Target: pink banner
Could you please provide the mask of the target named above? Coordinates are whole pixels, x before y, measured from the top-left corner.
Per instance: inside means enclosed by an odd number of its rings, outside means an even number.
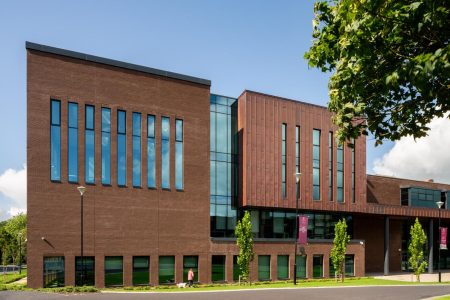
[[[300,244],[307,244],[307,239],[308,221],[308,216],[302,215],[304,216],[298,216],[298,232],[297,243]]]
[[[447,249],[447,227],[440,227],[440,249]]]

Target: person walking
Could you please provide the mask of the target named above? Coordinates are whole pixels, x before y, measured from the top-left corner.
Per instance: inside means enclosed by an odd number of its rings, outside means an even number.
[[[188,272],[188,281],[189,287],[192,287],[194,278],[194,273],[191,267]]]

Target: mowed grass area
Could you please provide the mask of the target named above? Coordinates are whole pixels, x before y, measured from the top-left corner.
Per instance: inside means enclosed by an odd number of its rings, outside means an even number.
[[[445,296],[434,298],[436,300],[450,300],[450,295],[446,295],[448,296]]]
[[[248,289],[273,288],[297,288],[320,287],[330,287],[353,286],[372,286],[395,285],[414,285],[417,283],[370,278],[349,278],[343,282],[337,282],[333,279],[302,280],[298,281],[296,286],[294,286],[292,281],[257,282],[238,285],[237,283],[224,284],[200,284],[196,285],[192,288],[181,289],[174,285],[168,286],[158,286],[154,287],[148,286],[112,288],[100,289],[105,292],[114,291],[121,291],[152,292],[150,291],[159,292],[177,292],[184,291],[188,292],[205,291],[235,290]],[[422,283],[425,284],[438,284],[436,283]]]
[[[113,287],[98,289],[90,286],[78,287],[42,288],[37,290],[43,292],[68,293],[105,292],[186,292],[211,291],[244,290],[252,289],[275,288],[309,288],[332,287],[355,286],[376,286],[399,285],[416,285],[417,283],[379,279],[368,277],[362,278],[348,278],[343,282],[337,282],[333,279],[298,280],[295,287],[292,281],[253,282],[252,284],[243,284],[239,285],[236,283],[198,284],[191,288],[179,288],[175,285],[151,286],[117,287]],[[0,290],[16,290],[29,291],[33,290],[22,284],[0,284]],[[428,285],[439,284],[436,282],[431,283],[420,283]],[[450,296],[438,299],[446,300],[450,300]]]
[[[10,274],[6,274],[0,273],[0,284],[6,284],[17,281],[18,280],[27,276],[27,270],[25,269],[23,270],[22,270],[21,274],[16,273]]]

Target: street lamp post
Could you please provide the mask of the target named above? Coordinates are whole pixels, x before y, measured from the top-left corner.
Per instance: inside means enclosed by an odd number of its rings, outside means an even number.
[[[294,285],[298,284],[297,283],[297,252],[298,224],[298,206],[300,194],[299,182],[300,182],[301,173],[298,172],[295,174],[297,187],[296,191],[296,224],[294,232],[294,245],[295,243],[294,252]]]
[[[441,253],[441,247],[440,243],[441,233],[441,208],[444,203],[445,202],[439,201],[435,203],[437,204],[439,210],[438,217],[438,223],[439,239],[438,258],[438,278],[439,284],[441,281],[441,271],[440,267]]]
[[[83,196],[85,192],[86,188],[82,186],[80,186],[77,188],[80,193],[81,197],[81,208],[80,212],[81,220],[81,237],[80,241],[81,255],[81,273],[80,277],[81,285],[82,287],[84,284],[84,265],[83,246]]]
[[[22,233],[20,232],[18,233],[19,243],[19,274],[21,274],[21,262],[22,258],[21,253],[21,247]]]

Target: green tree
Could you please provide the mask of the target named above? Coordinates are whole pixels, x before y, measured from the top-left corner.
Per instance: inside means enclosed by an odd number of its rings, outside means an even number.
[[[10,234],[4,228],[0,228],[0,246],[1,258],[0,263],[3,265],[7,265],[9,262],[11,256],[10,254],[10,250],[11,246],[10,246],[12,238]]]
[[[339,0],[323,0],[316,2],[314,7],[315,15],[313,22],[313,44],[305,55],[311,67],[319,68],[323,72],[333,72],[329,82],[329,97],[328,108],[335,113],[333,120],[338,127],[337,137],[340,142],[371,132],[374,136],[376,145],[381,144],[384,139],[396,140],[408,135],[418,138],[425,136],[428,130],[427,124],[435,117],[443,117],[450,109],[450,12],[448,0]]]
[[[424,272],[427,265],[426,258],[425,260],[424,254],[427,238],[425,233],[420,223],[417,217],[413,226],[411,226],[410,235],[410,241],[408,247],[408,262],[409,266],[414,272],[416,276],[417,282],[420,282],[420,274]]]
[[[250,270],[250,262],[254,260],[253,242],[253,238],[251,229],[251,225],[250,212],[246,211],[243,218],[238,222],[235,229],[235,233],[237,240],[237,245],[239,248],[239,254],[237,258],[237,263],[239,267],[240,274],[244,280],[249,280]]]
[[[25,242],[27,230],[26,232],[27,219],[26,214],[20,214],[6,221],[5,225],[0,229],[0,247],[2,250],[2,263],[5,264],[12,262],[14,264],[18,264],[20,256],[23,260],[26,256],[26,244]]]
[[[334,236],[333,246],[330,254],[332,261],[336,274],[340,277],[342,282],[344,282],[344,278],[345,270],[344,271],[345,263],[345,256],[347,248],[347,245],[351,237],[347,233],[347,225],[345,219],[342,219],[335,224],[334,232],[335,238]]]

